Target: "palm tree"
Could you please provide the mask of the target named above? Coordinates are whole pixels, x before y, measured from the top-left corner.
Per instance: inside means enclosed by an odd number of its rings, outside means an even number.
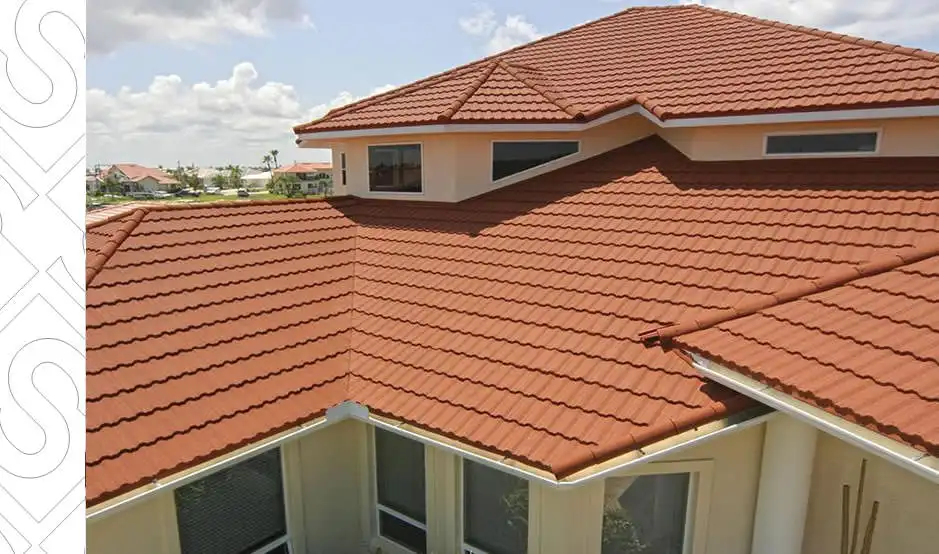
[[[235,166],[229,165],[229,181],[232,188],[240,188],[242,184],[243,171],[240,166]]]
[[[278,158],[277,157],[279,153],[280,152],[276,149],[272,149],[269,153],[273,161],[274,166],[275,168],[279,168]]]

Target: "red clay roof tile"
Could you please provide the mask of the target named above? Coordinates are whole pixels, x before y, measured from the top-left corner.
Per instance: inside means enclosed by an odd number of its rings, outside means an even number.
[[[699,6],[633,8],[331,111],[320,119],[294,127],[297,134],[454,121],[465,122],[551,122],[589,119],[638,103],[661,119],[764,113],[939,104],[939,54],[868,41],[804,27],[799,27]]]
[[[349,199],[151,209],[115,252],[101,256],[88,288],[88,500],[91,505],[315,417],[342,400],[361,401],[370,410],[564,476],[604,460],[753,405],[747,398],[706,381],[675,355],[642,346],[637,334],[772,294],[792,283],[807,285],[830,274],[939,239],[938,159],[906,158],[765,160],[737,162],[692,162],[656,136],[588,160],[457,204]],[[905,273],[893,286],[907,295],[939,295],[919,273]],[[99,252],[126,222],[121,219],[91,229]],[[870,337],[885,348],[930,350],[917,336],[904,345],[879,335]]]

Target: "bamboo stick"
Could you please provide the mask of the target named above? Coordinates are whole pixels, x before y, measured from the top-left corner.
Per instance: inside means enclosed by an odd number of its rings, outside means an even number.
[[[842,489],[842,518],[841,543],[840,554],[848,554],[849,517],[850,509],[850,489],[849,485],[845,484]]]
[[[872,505],[871,514],[867,526],[860,554],[869,554],[872,546],[872,542],[876,519],[879,507],[879,501],[874,501]]]
[[[850,550],[850,554],[855,554],[857,545],[859,530],[861,524],[860,519],[863,497],[866,472],[867,458],[862,458],[861,467],[858,484],[858,489],[855,509],[851,543]]]

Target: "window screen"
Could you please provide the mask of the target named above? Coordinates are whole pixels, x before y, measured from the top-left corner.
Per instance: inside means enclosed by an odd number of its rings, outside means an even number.
[[[368,147],[369,169],[369,190],[373,192],[401,192],[418,193],[422,192],[421,144],[409,144],[407,145],[384,145]]]
[[[874,152],[877,144],[877,132],[861,132],[855,133],[809,134],[801,135],[779,135],[767,136],[766,143],[766,154],[834,153]]]
[[[602,554],[679,554],[683,552],[690,474],[651,475],[632,477],[608,478],[605,484],[605,499],[602,535]]]
[[[375,429],[376,480],[379,533],[383,536],[419,553],[426,552],[426,508],[424,446],[420,443],[381,429]]]
[[[483,550],[489,554],[523,554],[527,552],[528,526],[528,481],[484,465],[465,460],[463,464],[464,530],[464,542],[470,546]]]
[[[577,141],[531,141],[527,142],[493,142],[493,154],[492,177],[493,181],[539,166],[559,158],[576,153],[580,149]]]
[[[280,451],[276,448],[174,490],[176,510],[182,554],[249,554],[286,536],[286,525]],[[286,551],[286,546],[281,547],[280,553]]]

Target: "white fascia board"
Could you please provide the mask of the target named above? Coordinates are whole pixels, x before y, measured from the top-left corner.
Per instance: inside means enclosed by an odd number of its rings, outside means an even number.
[[[842,121],[928,117],[939,117],[939,105],[845,110],[813,111],[767,114],[668,119],[663,121],[642,106],[637,104],[583,123],[557,123],[437,124],[352,130],[327,131],[302,134],[297,137],[300,142],[307,141],[416,134],[528,132],[579,132],[633,114],[639,114],[662,128],[678,128],[720,126]]]
[[[841,418],[772,388],[693,352],[687,352],[692,358],[694,367],[706,377],[790,416],[803,421],[822,431],[935,483],[939,483],[939,459]]]

